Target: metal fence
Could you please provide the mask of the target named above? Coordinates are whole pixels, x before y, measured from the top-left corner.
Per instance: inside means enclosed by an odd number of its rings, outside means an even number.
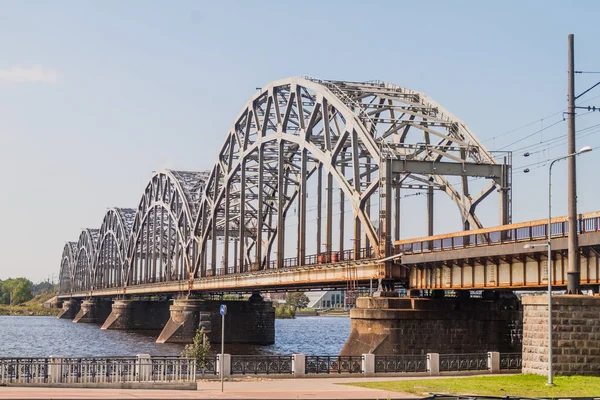
[[[488,370],[488,353],[474,353],[472,354],[439,354],[439,371],[479,371]]]
[[[362,356],[306,356],[305,363],[305,373],[308,374],[355,373],[362,373]]]
[[[44,383],[48,381],[49,371],[49,358],[2,358],[0,361],[0,384],[15,383]]]
[[[375,373],[387,373],[394,372],[398,373],[403,372],[427,372],[427,355],[395,355],[393,356],[375,356]]]
[[[99,358],[50,357],[52,358],[0,358],[0,384],[23,383],[93,383],[167,381],[195,381],[196,369],[195,361],[179,357],[121,357]],[[214,360],[211,365],[214,372]]]
[[[231,355],[231,374],[253,375],[258,374],[292,374],[292,356],[247,356]]]
[[[500,353],[500,370],[522,370],[522,353]]]

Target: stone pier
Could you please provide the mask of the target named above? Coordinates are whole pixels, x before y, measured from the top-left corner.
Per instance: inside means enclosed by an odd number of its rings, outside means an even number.
[[[74,323],[91,323],[104,322],[111,312],[111,306],[110,302],[101,300],[93,299],[83,300],[81,303],[80,309],[79,311],[73,320]]]
[[[450,353],[503,352],[521,352],[522,313],[518,300],[514,297],[485,300],[463,296],[455,298],[435,298],[366,297],[357,299],[357,306],[350,311],[351,323],[351,333],[340,355],[358,355],[371,353],[381,355],[405,354]]]
[[[169,319],[169,301],[152,301],[130,300],[114,300],[111,313],[106,319],[101,329],[134,330],[159,330],[163,328]]]
[[[600,376],[600,297],[596,296],[570,295],[552,295],[553,354],[552,358],[553,366],[553,372],[558,375],[593,375]],[[532,374],[547,375],[548,369],[548,298],[546,294],[539,296],[523,296],[523,345],[522,372]]]
[[[170,342],[185,343],[191,343],[196,331],[201,326],[207,328],[207,334],[211,343],[221,343],[221,316],[219,312],[219,306],[223,304],[227,305],[227,314],[225,318],[225,342],[264,345],[274,344],[275,320],[275,313],[271,302],[264,302],[260,296],[254,296],[248,301],[224,301],[192,299],[188,300],[174,300],[170,310],[170,318],[157,340],[160,343]]]
[[[56,318],[63,319],[74,319],[80,310],[81,302],[77,300],[73,299],[64,300],[62,304],[62,308]]]

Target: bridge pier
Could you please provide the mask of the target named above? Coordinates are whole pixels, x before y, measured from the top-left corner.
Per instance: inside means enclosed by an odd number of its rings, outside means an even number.
[[[114,300],[111,312],[100,329],[135,330],[161,330],[169,318],[169,301],[119,300]]]
[[[81,303],[80,309],[73,320],[74,323],[92,323],[101,322],[105,321],[108,316],[111,312],[110,302],[94,299],[89,299],[87,300],[83,300]]]
[[[552,295],[553,352],[553,372],[558,375],[593,375],[600,376],[600,297],[596,296],[572,295]],[[522,372],[541,375],[546,375],[548,371],[548,296],[523,296],[523,345]]]
[[[73,299],[63,301],[62,308],[56,318],[63,319],[72,319],[76,316],[80,309],[81,305],[80,301]]]
[[[223,304],[227,305],[227,314],[225,318],[225,343],[234,343],[269,345],[275,342],[275,310],[270,302],[265,302],[260,295],[254,293],[248,301],[224,301],[191,299],[187,300],[175,300],[170,309],[170,318],[157,340],[158,343],[191,343],[197,330],[201,325],[208,329],[207,334],[211,343],[221,343],[221,316],[219,312],[219,306]]]
[[[340,355],[357,355],[370,353],[384,355],[400,354],[453,353],[468,353],[493,351],[506,352],[521,352],[521,333],[522,312],[517,298],[502,298],[494,300],[464,298],[445,298],[429,299],[421,298],[365,297],[357,299],[356,308],[351,310],[351,333]]]

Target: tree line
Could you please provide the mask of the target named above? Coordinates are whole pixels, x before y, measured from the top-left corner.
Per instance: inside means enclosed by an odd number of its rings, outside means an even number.
[[[46,281],[36,284],[25,278],[10,278],[5,280],[0,280],[0,305],[18,305],[30,300],[36,295],[56,292],[56,285]]]

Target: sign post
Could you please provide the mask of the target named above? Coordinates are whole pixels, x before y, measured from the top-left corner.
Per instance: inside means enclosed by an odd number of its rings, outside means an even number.
[[[221,305],[220,306],[220,313],[222,317],[221,338],[221,353],[220,368],[221,374],[220,372],[221,378],[221,392],[223,392],[224,388],[224,344],[225,320],[225,316],[227,313],[227,306],[223,304]]]

